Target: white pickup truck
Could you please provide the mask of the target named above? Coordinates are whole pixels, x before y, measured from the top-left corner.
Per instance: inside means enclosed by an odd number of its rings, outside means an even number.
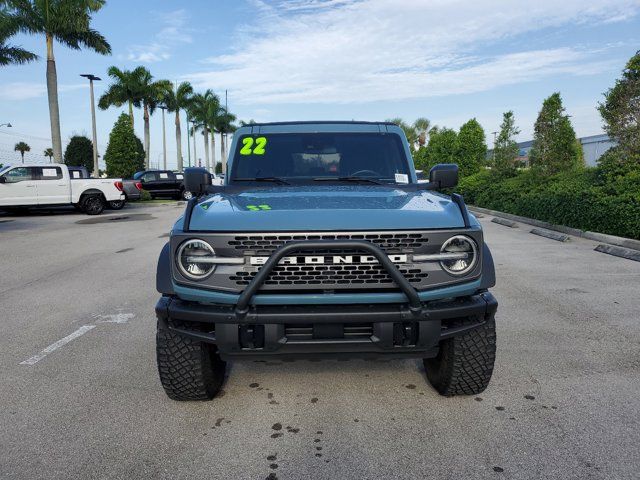
[[[59,164],[25,164],[8,166],[0,169],[0,209],[8,210],[19,208],[72,205],[89,215],[96,215],[101,213],[108,202],[124,201],[122,179],[95,179],[85,178],[71,179],[67,165]]]

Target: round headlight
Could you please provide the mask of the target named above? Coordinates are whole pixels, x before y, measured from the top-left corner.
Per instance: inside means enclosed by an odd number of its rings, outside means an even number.
[[[448,258],[441,261],[440,264],[445,271],[453,275],[463,275],[470,272],[474,267],[477,261],[477,249],[476,242],[468,236],[458,235],[448,239],[443,245],[441,249],[441,254],[450,254]]]
[[[215,255],[215,251],[208,243],[198,239],[192,239],[184,242],[179,248],[177,252],[177,264],[182,274],[188,278],[196,280],[202,280],[212,273],[215,269],[215,264],[211,262]]]

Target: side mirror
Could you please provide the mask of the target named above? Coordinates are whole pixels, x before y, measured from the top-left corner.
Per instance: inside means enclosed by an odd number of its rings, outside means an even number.
[[[212,183],[211,175],[205,168],[185,168],[184,175],[184,186],[185,190],[190,192],[196,196],[196,197],[202,195]]]
[[[458,183],[458,168],[457,164],[438,164],[431,168],[429,175],[429,182],[435,186],[435,189],[443,189],[455,187]]]

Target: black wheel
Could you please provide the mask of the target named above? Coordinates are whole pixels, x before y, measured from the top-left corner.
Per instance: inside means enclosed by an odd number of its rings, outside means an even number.
[[[443,396],[466,395],[475,395],[484,391],[488,385],[491,378],[494,366],[496,350],[496,334],[494,317],[492,316],[484,325],[465,334],[454,337],[441,342],[438,357],[423,360],[428,380],[437,391]],[[462,320],[455,326],[462,325]]]
[[[108,202],[109,208],[115,210],[121,210],[125,205],[125,200],[120,200],[116,201],[112,201]]]
[[[182,190],[181,193],[181,198],[186,201],[190,200],[193,196],[192,192],[186,190]]]
[[[173,332],[165,325],[159,321],[157,325],[156,346],[158,371],[161,383],[167,395],[172,399],[181,401],[192,400],[212,400],[223,384],[226,367],[226,362],[222,361],[212,345],[182,336]],[[189,328],[181,324],[171,324],[183,329]]]
[[[105,201],[101,196],[97,195],[88,195],[82,199],[81,204],[82,209],[86,214],[91,215],[97,215],[103,212],[105,205]]]

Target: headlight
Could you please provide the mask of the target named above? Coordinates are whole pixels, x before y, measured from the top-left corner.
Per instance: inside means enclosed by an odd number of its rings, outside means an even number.
[[[206,242],[198,239],[190,239],[181,244],[177,252],[177,264],[182,274],[188,278],[196,280],[201,280],[205,278],[215,270],[216,264],[213,263],[215,256],[215,252],[211,246]]]
[[[453,275],[463,275],[471,271],[474,267],[477,261],[477,246],[474,240],[469,237],[461,235],[457,235],[448,239],[443,245],[441,249],[441,255],[445,255],[451,257],[440,261],[442,268],[447,272]]]

